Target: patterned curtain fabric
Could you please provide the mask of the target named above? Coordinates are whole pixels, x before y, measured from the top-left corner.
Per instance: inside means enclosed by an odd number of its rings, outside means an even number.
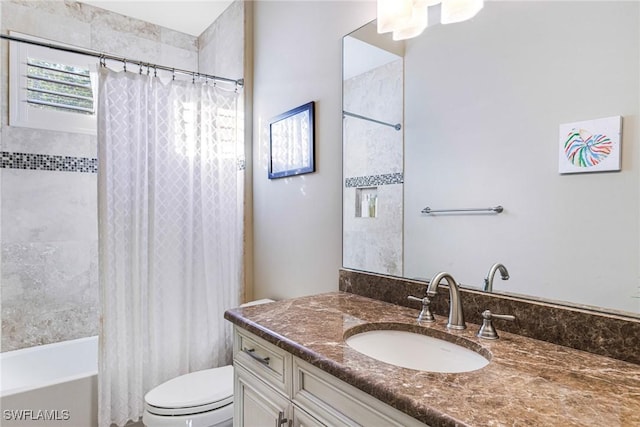
[[[165,84],[156,78],[129,72],[115,72],[103,67],[100,73],[98,115],[98,180],[100,283],[102,303],[99,373],[99,426],[122,425],[129,420],[136,420],[143,414],[145,393],[162,382],[188,372],[229,364],[231,360],[231,327],[223,318],[223,311],[240,303],[243,243],[243,171],[238,168],[238,135],[237,94],[212,85],[178,81]]]

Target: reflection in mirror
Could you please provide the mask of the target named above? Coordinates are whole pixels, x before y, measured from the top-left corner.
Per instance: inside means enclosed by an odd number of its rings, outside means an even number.
[[[396,134],[400,148],[385,139],[394,129],[344,118],[344,267],[412,278],[429,278],[439,271],[448,271],[466,286],[482,290],[487,273],[496,262],[508,266],[510,279],[493,281],[493,291],[553,300],[638,316],[640,307],[640,2],[557,2],[497,1],[485,3],[483,13],[461,24],[429,26],[420,37],[403,42],[404,75],[383,82],[372,69],[358,76],[344,77],[344,109],[403,126]],[[621,171],[560,174],[559,161],[565,136],[559,133],[560,125],[615,116],[622,116]],[[357,188],[377,187],[376,217],[356,218]],[[488,212],[422,213],[422,209],[484,208],[503,205],[503,213]],[[393,108],[394,114],[380,110],[404,92],[400,107]],[[378,176],[388,174],[400,177],[397,184],[379,184]],[[590,22],[589,31],[577,31],[566,22]],[[351,37],[345,37],[345,71],[354,57],[347,46]],[[393,198],[382,193],[396,186],[402,194]],[[374,109],[357,111],[357,100]],[[356,126],[371,126],[357,131]]]
[[[402,260],[403,134],[401,123],[403,115],[403,66],[402,51],[395,48],[390,35],[378,35],[374,26],[367,26],[344,39],[343,128],[343,144],[345,188],[343,194],[343,265],[365,270],[400,276],[403,270]]]

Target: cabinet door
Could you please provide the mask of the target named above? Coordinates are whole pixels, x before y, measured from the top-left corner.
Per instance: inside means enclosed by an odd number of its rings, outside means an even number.
[[[292,405],[287,399],[240,366],[236,365],[235,370],[234,403],[234,426],[243,427],[290,427],[292,423]]]

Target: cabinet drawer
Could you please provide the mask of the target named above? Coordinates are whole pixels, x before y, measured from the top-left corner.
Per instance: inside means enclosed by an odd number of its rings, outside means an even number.
[[[290,398],[291,394],[291,365],[292,355],[268,342],[242,329],[236,327],[234,330],[234,363],[240,364],[287,397]]]
[[[293,408],[293,427],[327,427],[327,425],[322,423],[316,419],[300,408],[294,405]]]
[[[293,357],[293,402],[302,407],[314,417],[326,425],[337,426],[352,426],[356,425],[367,426],[424,426],[424,424],[415,419],[336,378],[300,359]]]

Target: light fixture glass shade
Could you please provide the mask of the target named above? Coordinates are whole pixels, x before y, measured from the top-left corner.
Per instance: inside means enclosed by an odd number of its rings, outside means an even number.
[[[484,1],[482,0],[442,0],[441,11],[441,24],[447,24],[461,22],[469,19],[476,15],[483,7]]]
[[[385,33],[401,29],[407,26],[410,21],[412,16],[413,2],[412,0],[377,0],[377,29],[378,33]]]
[[[398,29],[393,31],[393,40],[403,40],[418,36],[420,34],[428,27],[428,10],[429,2],[425,0],[414,0],[413,12],[410,20],[404,28]]]

